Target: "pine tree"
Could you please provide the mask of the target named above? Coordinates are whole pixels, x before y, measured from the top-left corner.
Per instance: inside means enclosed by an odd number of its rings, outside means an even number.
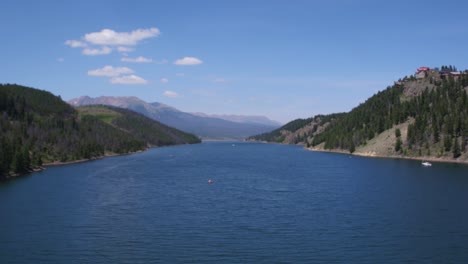
[[[438,126],[438,125],[434,123],[432,124],[433,132],[433,141],[434,143],[438,143],[440,139],[440,136]]]
[[[12,170],[16,173],[20,173],[25,171],[25,167],[23,159],[23,153],[20,151],[16,151],[13,159],[12,166]]]
[[[400,137],[397,137],[396,143],[395,146],[395,150],[396,152],[400,152],[402,148],[402,142]]]
[[[31,166],[31,160],[29,150],[25,145],[22,149],[23,169],[25,171],[29,170],[29,169]]]
[[[355,145],[353,141],[351,141],[350,148],[349,149],[350,153],[354,153],[355,151]]]
[[[3,146],[1,149],[0,147],[0,179],[1,179],[8,173],[8,169],[4,164],[5,157],[4,159],[5,154],[3,150]]]
[[[395,135],[397,138],[401,137],[401,132],[399,128],[398,127],[395,131]]]
[[[453,149],[452,154],[453,152],[453,158],[459,158],[457,157],[461,156],[460,148],[459,143],[457,139],[458,138],[455,138],[453,144]]]
[[[452,142],[449,136],[447,135],[445,136],[444,137],[444,150],[447,152],[451,150],[452,146]]]

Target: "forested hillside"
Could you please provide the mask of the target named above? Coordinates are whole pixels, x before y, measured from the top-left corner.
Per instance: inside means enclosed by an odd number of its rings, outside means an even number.
[[[190,143],[199,142],[195,137],[160,125],[135,113],[119,112],[121,116],[112,123],[104,122],[100,117],[88,114],[80,114],[71,106],[49,92],[17,85],[6,84],[0,86],[0,179],[13,175],[27,172],[34,168],[46,163],[59,161],[63,162],[100,157],[107,154],[122,154],[142,150],[150,146]],[[146,128],[138,133],[132,133],[142,127]]]
[[[193,135],[165,125],[131,110],[109,106],[99,105],[91,105],[76,108],[82,116],[91,115],[122,130],[126,131],[135,136],[154,146],[161,146],[178,144],[199,143],[200,139]]]
[[[466,153],[466,146],[468,138],[468,102],[467,98],[468,76],[467,72],[455,72],[456,68],[443,66],[440,71],[436,69],[428,70],[418,78],[411,76],[398,81],[392,86],[376,94],[346,114],[340,116],[336,122],[332,122],[322,131],[318,133],[296,133],[295,137],[302,140],[292,143],[302,143],[310,147],[319,147],[330,150],[346,150],[352,153],[359,147],[363,147],[372,139],[398,125],[406,124],[407,133],[402,133],[399,129],[395,129],[393,147],[387,154],[406,156],[428,156],[458,158]],[[254,139],[278,142],[283,142],[281,137],[277,136],[279,131],[288,130],[287,125],[269,134],[254,137]],[[302,121],[295,121],[302,126],[293,130],[299,130],[311,125],[313,118]]]
[[[248,140],[292,144],[305,143],[307,139],[313,137],[321,132],[333,122],[336,122],[343,117],[346,113],[337,113],[339,114],[322,115],[318,115],[314,117],[305,119],[297,119],[290,122],[281,127],[270,132],[254,136],[248,138]]]

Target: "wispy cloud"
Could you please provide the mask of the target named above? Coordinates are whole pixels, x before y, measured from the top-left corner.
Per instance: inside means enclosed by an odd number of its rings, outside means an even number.
[[[88,71],[88,75],[93,76],[97,76],[114,77],[125,74],[129,74],[135,72],[131,69],[126,67],[115,67],[107,65],[102,68]]]
[[[170,98],[175,98],[179,96],[179,94],[173,91],[165,90],[167,91],[164,91],[163,95]]]
[[[125,53],[134,51],[134,48],[122,46],[120,46],[116,48],[118,52]]]
[[[111,78],[110,82],[114,84],[126,84],[130,85],[147,84],[148,82],[148,81],[138,76],[134,75],[127,75],[123,76],[115,77]]]
[[[87,45],[86,43],[81,41],[75,40],[67,40],[65,43],[65,45],[69,46],[73,48],[86,47]]]
[[[195,65],[202,64],[203,62],[203,61],[197,58],[193,57],[186,57],[179,59],[174,62],[175,65]]]
[[[121,58],[122,63],[123,62],[138,63],[151,63],[153,60],[149,58],[146,58],[142,56],[140,56],[135,58],[125,57]]]
[[[149,82],[141,77],[131,74],[135,72],[133,70],[127,67],[115,67],[107,65],[102,68],[97,69],[88,71],[88,75],[93,76],[108,77],[112,77],[109,81],[113,84],[124,84],[131,85],[142,84],[146,84]]]
[[[82,54],[90,56],[102,55],[106,55],[111,53],[112,51],[112,49],[106,46],[99,48],[87,48],[83,49]]]
[[[170,81],[166,78],[161,78],[160,81],[162,83],[167,83]]]

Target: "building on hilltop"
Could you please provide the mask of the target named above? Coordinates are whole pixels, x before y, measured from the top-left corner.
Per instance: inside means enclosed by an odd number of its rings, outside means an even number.
[[[439,72],[440,76],[442,79],[446,79],[447,78],[450,76],[452,76],[454,80],[456,80],[460,77],[461,73],[460,71],[452,71],[449,69],[444,69],[440,71]]]
[[[421,66],[423,67],[419,67],[416,72],[415,77],[418,79],[422,79],[426,77],[427,76],[427,72],[431,70],[429,67],[427,67]]]
[[[418,73],[422,71],[428,71],[431,69],[428,67],[426,67],[422,66],[424,67],[420,67],[417,69],[417,73]]]

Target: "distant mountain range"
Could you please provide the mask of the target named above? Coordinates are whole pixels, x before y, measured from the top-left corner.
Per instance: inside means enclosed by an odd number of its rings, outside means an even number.
[[[181,111],[175,108],[158,102],[148,103],[136,97],[120,97],[104,96],[92,98],[87,95],[67,101],[73,106],[96,105],[107,105],[130,109],[172,127],[191,133],[195,134],[202,138],[219,139],[242,139],[253,135],[267,132],[277,128],[282,124],[262,116],[215,115],[210,115],[202,113],[189,113]]]
[[[282,123],[272,120],[264,116],[257,116],[235,115],[222,115],[212,114],[200,113],[196,112],[198,113],[191,113],[191,114],[202,117],[216,118],[225,120],[238,123],[239,123],[262,124],[267,126],[278,127],[282,125]]]

